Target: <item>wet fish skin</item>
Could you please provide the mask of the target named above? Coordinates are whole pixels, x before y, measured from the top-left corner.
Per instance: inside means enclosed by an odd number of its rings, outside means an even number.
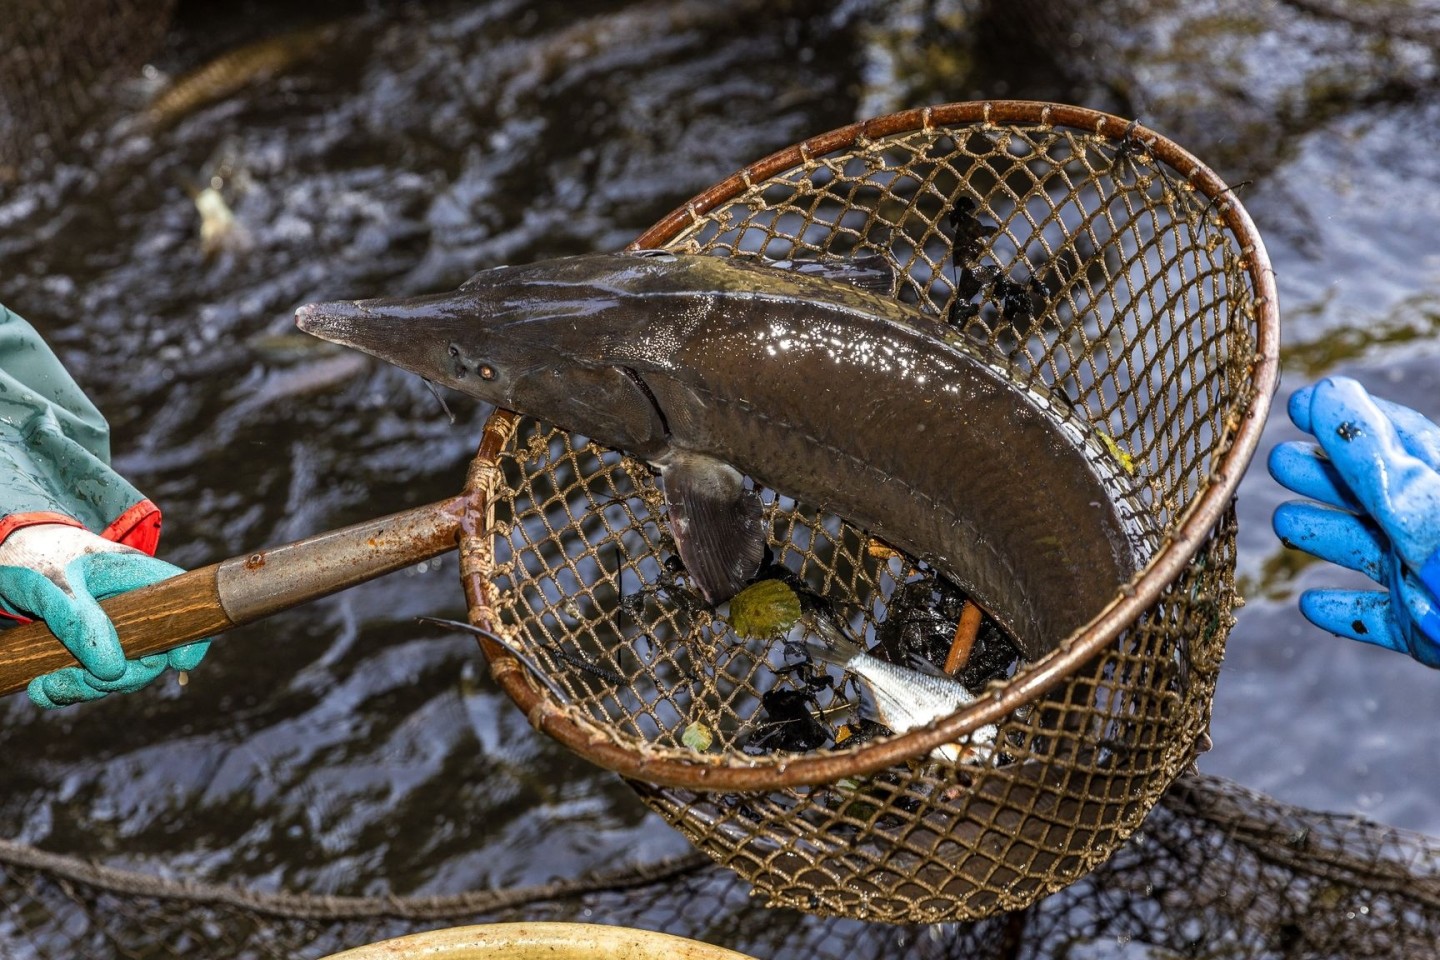
[[[900,302],[828,278],[783,271],[746,259],[649,252],[653,255],[596,254],[484,271],[450,294],[305,306],[296,315],[301,329],[374,355],[438,382],[627,451],[658,466],[667,491],[712,485],[715,497],[729,494],[739,473],[832,512],[930,564],[961,587],[1014,636],[1029,660],[1037,659],[1106,606],[1146,558],[1149,543],[1132,518],[1136,483],[1094,439],[1092,427],[1042,389],[1026,387],[941,323]]]

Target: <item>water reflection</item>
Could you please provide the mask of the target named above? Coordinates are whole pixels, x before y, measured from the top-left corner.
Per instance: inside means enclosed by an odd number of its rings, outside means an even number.
[[[112,420],[119,468],[167,511],[162,556],[189,566],[437,499],[457,490],[486,410],[453,397],[454,426],[414,377],[335,355],[263,348],[301,301],[449,289],[483,266],[619,246],[686,196],[774,149],[877,110],[980,95],[1049,96],[1145,118],[1244,187],[1276,265],[1286,321],[1286,389],[1327,371],[1356,376],[1384,395],[1440,418],[1440,266],[1433,253],[1440,186],[1433,48],[1398,36],[1375,58],[1360,26],[1271,4],[1262,23],[1233,3],[1087,7],[929,3],[609,3],[599,7],[493,2],[329,7],[324,47],[147,131],[119,120],[33,178],[0,190],[0,299],[39,325]],[[131,864],[268,887],[352,892],[449,890],[546,878],[685,848],[618,783],[535,735],[478,670],[472,642],[414,624],[415,615],[461,615],[453,557],[243,630],[217,646],[183,692],[173,685],[50,716],[14,697],[0,705],[0,753],[8,761],[0,815],[20,839]],[[1440,834],[1432,795],[1440,776],[1436,677],[1409,661],[1318,634],[1292,608],[1297,591],[1341,579],[1320,567],[1279,571],[1267,514],[1284,494],[1257,468],[1241,486],[1241,573],[1267,587],[1242,610],[1216,700],[1215,750],[1201,766],[1311,807],[1353,809],[1387,822]],[[182,9],[161,64],[178,69],[299,24],[260,0],[231,8]],[[190,185],[213,185],[250,237],[249,248],[203,251]],[[1262,449],[1296,433],[1277,417]],[[957,45],[930,57],[937,35]],[[1002,57],[1007,36],[1025,57]]]

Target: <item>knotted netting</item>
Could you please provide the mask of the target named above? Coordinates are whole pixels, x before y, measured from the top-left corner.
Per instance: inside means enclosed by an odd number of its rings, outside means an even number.
[[[1274,385],[1278,319],[1267,259],[1248,218],[1220,180],[1177,146],[1136,125],[1090,111],[1036,103],[982,103],[929,108],[857,124],[784,150],[705,192],[640,237],[634,247],[781,260],[882,258],[898,277],[896,296],[949,324],[1010,369],[1018,390],[1038,384],[1083,419],[1130,475],[1153,552],[1149,565],[1074,635],[1046,638],[1048,654],[1027,662],[1001,634],[991,631],[968,681],[978,701],[932,724],[898,733],[865,726],[862,685],[851,672],[818,681],[812,665],[794,663],[814,620],[763,637],[735,627],[735,606],[710,610],[685,586],[666,532],[663,498],[645,464],[501,410],[472,469],[472,485],[489,494],[488,512],[462,548],[473,624],[509,639],[485,644],[501,683],[538,728],[631,780],[641,796],[705,852],[751,881],[773,904],[894,922],[966,919],[1021,907],[1071,882],[1108,857],[1197,754],[1234,605],[1234,522],[1229,500],[1257,439]],[[845,617],[844,629],[885,654],[921,619],[953,633],[947,585],[930,570],[781,491],[764,491],[773,576]]]

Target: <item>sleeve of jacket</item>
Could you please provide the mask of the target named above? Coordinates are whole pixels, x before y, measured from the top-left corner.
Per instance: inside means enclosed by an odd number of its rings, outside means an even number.
[[[104,537],[154,554],[160,531],[160,510],[109,467],[109,426],[33,328],[19,316],[0,305],[0,541],[22,526],[56,522],[82,526]]]

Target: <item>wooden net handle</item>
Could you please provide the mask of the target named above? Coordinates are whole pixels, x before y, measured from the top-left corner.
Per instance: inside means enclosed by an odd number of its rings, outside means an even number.
[[[160,652],[240,626],[455,549],[468,497],[459,496],[213,564],[107,599],[101,605],[115,625],[127,658]],[[42,621],[0,632],[0,695],[20,691],[36,676],[78,663]]]

